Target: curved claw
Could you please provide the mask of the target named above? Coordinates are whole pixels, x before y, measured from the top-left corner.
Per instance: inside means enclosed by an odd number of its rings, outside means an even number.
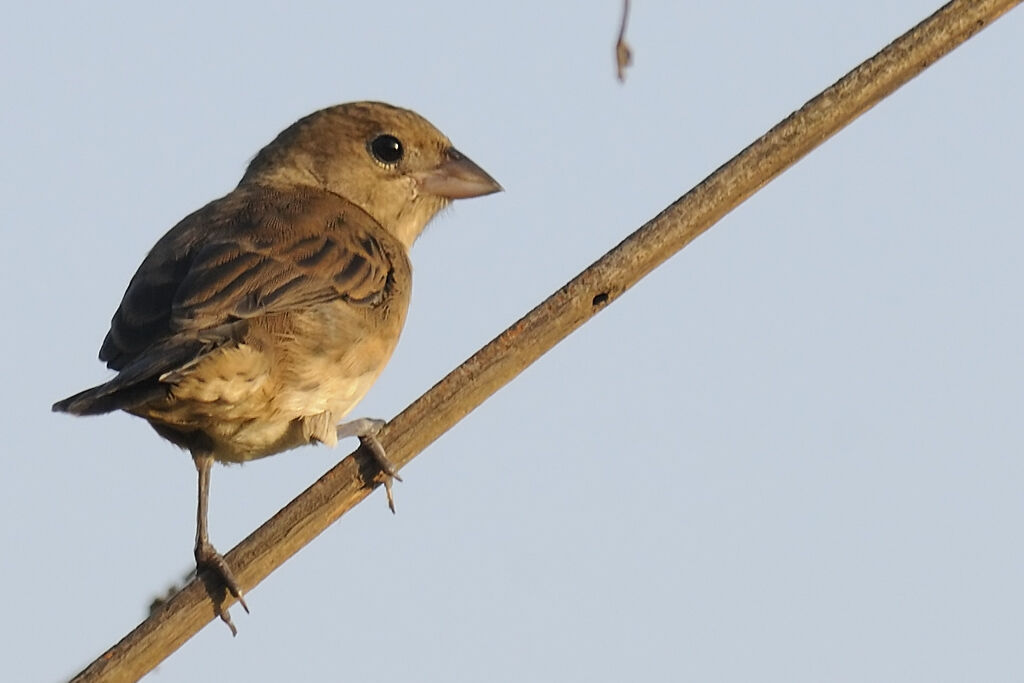
[[[243,593],[230,567],[222,555],[209,543],[196,545],[195,556],[197,567],[197,572],[203,569],[208,569],[218,574],[228,592],[234,597],[248,614],[249,609],[245,601]],[[220,609],[220,618],[229,626],[234,636],[238,633],[231,620],[230,615],[226,609]]]
[[[383,480],[389,508],[394,514],[395,508],[393,489],[393,480],[403,481],[395,467],[388,457],[384,448],[377,436],[386,423],[384,420],[369,418],[362,418],[339,425],[336,432],[339,439],[354,436],[359,438],[362,447],[365,448],[380,468],[384,476]]]

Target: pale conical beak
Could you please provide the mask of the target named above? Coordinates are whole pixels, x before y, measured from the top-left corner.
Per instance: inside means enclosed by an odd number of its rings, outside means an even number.
[[[446,160],[430,171],[414,174],[420,188],[425,193],[452,199],[473,198],[504,190],[492,177],[470,159],[454,148],[449,148],[446,153]]]

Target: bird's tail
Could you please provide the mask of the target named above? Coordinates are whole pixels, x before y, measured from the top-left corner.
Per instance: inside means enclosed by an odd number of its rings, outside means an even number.
[[[118,375],[105,383],[78,393],[53,404],[52,411],[79,415],[96,415],[121,410],[130,410],[150,401],[166,398],[174,379],[173,373],[187,367],[216,346],[214,342],[204,339],[173,337],[147,349],[118,369]],[[234,339],[230,335],[245,329],[242,324],[234,323],[212,330],[225,335],[224,340]]]
[[[53,412],[64,412],[79,416],[103,414],[119,410],[128,410],[166,395],[168,387],[157,382],[147,382],[126,386],[115,378],[109,382],[80,392],[53,404],[52,408]]]

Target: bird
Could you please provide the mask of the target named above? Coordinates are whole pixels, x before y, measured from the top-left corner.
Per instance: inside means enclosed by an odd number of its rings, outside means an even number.
[[[340,438],[357,437],[382,468],[392,509],[390,479],[398,476],[376,436],[385,421],[371,418],[340,422],[366,394],[391,357],[404,324],[411,291],[410,248],[432,218],[454,200],[488,195],[504,189],[485,171],[458,150],[440,130],[414,111],[379,102],[345,103],[317,110],[287,127],[254,156],[234,190],[186,216],[156,242],[129,283],[99,351],[99,359],[117,373],[112,379],[55,403],[52,410],[79,416],[123,411],[145,419],[160,436],[190,453],[199,477],[195,555],[197,573],[210,569],[247,612],[244,595],[229,565],[210,541],[207,520],[212,463],[242,463],[312,443],[335,446]],[[235,633],[227,609],[220,616]]]

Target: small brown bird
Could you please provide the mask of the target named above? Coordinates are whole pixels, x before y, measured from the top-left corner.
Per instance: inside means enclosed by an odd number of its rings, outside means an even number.
[[[122,410],[146,419],[161,436],[191,452],[198,474],[197,569],[212,568],[245,608],[244,598],[229,566],[209,541],[206,528],[211,462],[244,462],[313,442],[335,445],[340,437],[358,436],[389,477],[395,474],[375,436],[384,421],[367,419],[337,424],[364,396],[391,357],[404,322],[412,284],[408,250],[430,220],[452,200],[486,195],[503,189],[486,172],[460,153],[440,131],[416,113],[381,103],[361,102],[329,107],[298,120],[255,156],[235,190],[186,217],[157,242],[131,280],[98,355],[117,374],[112,380],[55,403],[52,409],[83,416]]]

